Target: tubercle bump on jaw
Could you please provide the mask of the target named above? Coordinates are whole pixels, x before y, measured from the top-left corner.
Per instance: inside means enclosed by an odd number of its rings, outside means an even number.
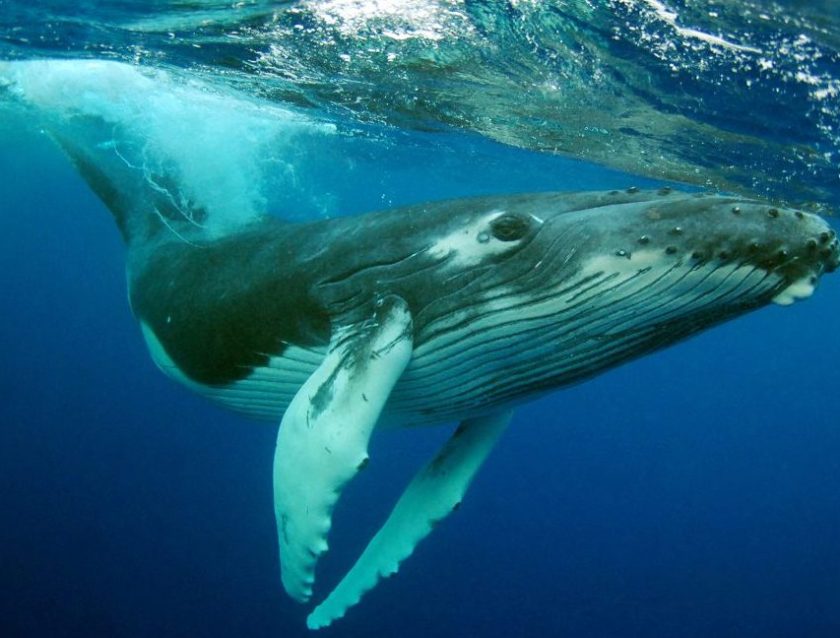
[[[709,197],[715,201],[708,211],[718,210],[744,219],[745,223],[755,224],[763,218],[762,229],[753,239],[736,233],[715,233],[716,237],[709,237],[707,233],[696,233],[695,225],[687,219],[685,223],[678,223],[677,210],[655,206],[646,209],[645,220],[658,226],[636,230],[638,234],[627,244],[616,246],[613,255],[618,258],[635,259],[634,246],[636,251],[653,248],[672,259],[693,261],[695,265],[715,261],[748,265],[781,275],[788,280],[798,280],[812,272],[817,277],[824,272],[832,272],[840,267],[840,244],[836,231],[824,225],[820,216],[810,212],[760,202],[699,193],[700,198]],[[612,191],[610,195],[618,197],[640,193],[646,196],[650,193],[631,186],[623,191]],[[661,197],[672,194],[671,189],[663,188],[654,192]],[[669,218],[673,221],[663,228],[657,223]],[[693,234],[698,234],[698,241],[692,241]],[[673,206],[682,207],[675,200]]]

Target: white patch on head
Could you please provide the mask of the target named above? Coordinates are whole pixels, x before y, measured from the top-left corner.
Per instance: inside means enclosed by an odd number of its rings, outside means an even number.
[[[805,299],[811,296],[815,290],[815,286],[812,275],[808,275],[797,280],[791,284],[774,297],[772,301],[777,304],[783,306],[787,306],[792,304],[798,300]]]
[[[493,220],[505,214],[504,210],[493,210],[471,223],[437,239],[428,250],[429,255],[436,258],[452,258],[454,266],[470,266],[478,263],[485,258],[505,253],[518,245],[519,241],[501,241],[493,236],[490,227]],[[533,220],[539,224],[543,222],[537,218],[532,216]]]
[[[660,250],[647,249],[635,251],[624,256],[613,254],[603,254],[592,257],[583,263],[581,269],[581,275],[586,276],[603,272],[608,273],[634,274],[640,270],[653,267],[673,264],[673,256],[666,256],[664,252]]]

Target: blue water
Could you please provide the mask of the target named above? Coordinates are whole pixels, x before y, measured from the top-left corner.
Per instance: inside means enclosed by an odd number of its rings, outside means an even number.
[[[519,410],[513,426],[477,479],[461,509],[422,544],[396,577],[379,586],[327,634],[346,636],[512,636],[835,636],[840,628],[840,401],[835,378],[840,346],[833,323],[840,309],[839,282],[828,277],[814,298],[789,308],[769,308]],[[120,240],[107,212],[46,140],[15,135],[3,148],[0,232],[4,310],[0,334],[4,396],[0,449],[0,477],[4,522],[0,530],[3,635],[54,636],[305,635],[303,610],[282,595],[278,577],[270,476],[275,433],[271,425],[251,423],[206,404],[160,375],[148,357],[126,303]],[[440,431],[383,432],[374,442],[372,469],[351,485],[337,512],[332,550],[319,577],[329,583],[350,563],[414,469],[434,450]],[[464,180],[482,184],[481,166],[464,166]]]
[[[828,276],[812,298],[788,308],[770,307],[521,408],[456,514],[440,525],[393,577],[380,585],[323,636],[412,636],[727,637],[837,637],[840,632],[840,398],[838,389],[840,278]],[[0,318],[0,512],[0,637],[312,636],[305,628],[306,609],[290,601],[280,588],[270,476],[276,427],[226,413],[166,379],[152,364],[127,305],[121,240],[108,212],[34,123],[0,112],[0,290],[3,302]],[[298,193],[269,188],[264,194],[270,208],[291,216],[349,213],[443,197],[496,192],[655,185],[642,177],[489,141],[472,130],[429,133],[365,123],[339,139],[315,140],[299,154]],[[330,553],[318,569],[322,594],[348,568],[415,470],[433,454],[446,432],[434,428],[378,433],[372,444],[370,468],[350,485],[336,511]]]

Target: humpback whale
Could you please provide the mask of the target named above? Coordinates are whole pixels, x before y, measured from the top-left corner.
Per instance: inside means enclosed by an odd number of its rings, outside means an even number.
[[[52,134],[84,179],[110,209],[125,241],[129,300],[155,363],[168,375],[215,402],[251,416],[280,423],[272,472],[282,585],[291,597],[305,604],[313,598],[317,561],[327,550],[333,510],[346,484],[368,464],[368,444],[375,427],[459,424],[433,459],[414,476],[384,523],[343,579],[310,613],[306,625],[316,630],[338,619],[384,576],[392,575],[433,527],[459,505],[471,481],[511,420],[515,406],[667,346],[720,323],[773,302],[785,305],[811,295],[820,277],[840,265],[840,242],[828,224],[816,215],[747,198],[669,189],[515,194],[442,201],[342,218],[292,223],[262,213],[221,234],[207,231],[207,211],[182,191],[175,176],[151,175],[120,157],[116,148],[59,127]]]
[[[510,420],[513,408],[546,392],[572,384],[774,301],[783,305],[810,296],[821,274],[834,271],[840,262],[840,245],[834,232],[820,216],[737,197],[661,190],[519,194],[435,202],[353,217],[292,224],[266,216],[222,237],[207,237],[170,204],[179,196],[167,188],[140,188],[137,181],[108,170],[87,151],[64,140],[63,146],[80,172],[111,209],[126,242],[129,299],[155,362],[163,371],[208,398],[252,416],[280,422],[273,472],[277,529],[283,587],[292,598],[305,603],[312,597],[317,560],[326,551],[332,511],[345,485],[368,464],[368,442],[376,426],[460,423],[438,454],[416,474],[381,527],[347,575],[307,618],[309,628],[321,628],[339,618],[384,576],[391,575],[436,524],[458,506],[470,482]]]

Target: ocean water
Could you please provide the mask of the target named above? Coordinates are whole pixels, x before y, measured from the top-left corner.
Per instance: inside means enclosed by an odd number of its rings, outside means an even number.
[[[663,185],[730,190],[830,213],[840,206],[840,16],[834,2],[411,2],[315,2],[0,3],[0,344],[4,365],[0,366],[0,636],[306,636],[306,609],[287,599],[280,584],[270,481],[277,424],[252,422],[211,405],[165,378],[151,362],[127,303],[122,242],[110,215],[44,131],[81,135],[120,149],[129,163],[176,175],[188,196],[208,205],[219,232],[264,209],[293,220],[351,214],[428,200],[488,193]],[[522,407],[456,513],[441,524],[402,566],[324,636],[831,637],[840,635],[840,399],[838,389],[840,278],[827,275],[812,298],[789,307],[769,307]],[[444,427],[377,432],[372,443],[370,468],[349,485],[335,513],[330,552],[318,569],[321,596],[353,562],[410,477],[447,435]]]

